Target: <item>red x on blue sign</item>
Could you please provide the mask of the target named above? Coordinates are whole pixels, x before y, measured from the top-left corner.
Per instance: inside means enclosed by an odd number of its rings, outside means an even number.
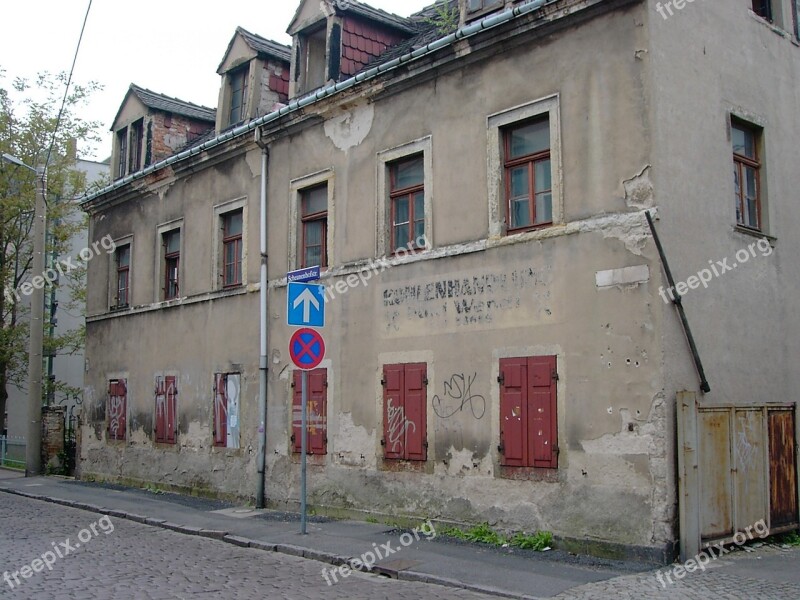
[[[292,336],[290,340],[289,347],[290,356],[293,362],[299,369],[306,370],[312,370],[318,366],[324,358],[325,352],[325,343],[320,333],[315,330],[307,328],[303,328],[296,331]]]

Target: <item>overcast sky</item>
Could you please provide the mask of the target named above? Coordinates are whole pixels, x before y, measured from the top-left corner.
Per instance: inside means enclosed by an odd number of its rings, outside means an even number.
[[[96,94],[85,117],[99,120],[103,123],[104,144],[92,152],[83,152],[85,158],[104,159],[111,153],[111,140],[108,130],[131,82],[158,92],[211,107],[216,107],[220,82],[216,69],[237,26],[287,45],[291,40],[285,32],[300,0],[200,0],[93,0],[74,75],[74,82],[94,80],[104,85],[104,90]],[[89,0],[3,0],[0,21],[0,69],[6,70],[5,89],[18,76],[32,78],[42,70],[56,72],[69,70]],[[405,16],[433,3],[433,0],[366,0],[372,6]]]

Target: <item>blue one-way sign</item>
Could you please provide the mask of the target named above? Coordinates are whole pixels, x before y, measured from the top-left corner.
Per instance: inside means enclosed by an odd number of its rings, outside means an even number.
[[[289,326],[324,327],[325,321],[325,305],[324,286],[316,284],[294,283],[289,283],[287,294],[287,320]]]

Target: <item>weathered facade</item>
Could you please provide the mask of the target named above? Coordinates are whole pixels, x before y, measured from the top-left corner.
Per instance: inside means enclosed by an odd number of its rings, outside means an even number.
[[[111,234],[119,248],[113,259],[89,264],[87,376],[82,455],[84,476],[145,482],[240,496],[255,495],[258,436],[259,205],[266,197],[269,338],[266,495],[273,506],[296,506],[299,490],[297,373],[288,356],[286,271],[322,262],[326,289],[326,358],[311,378],[309,499],[318,509],[430,517],[522,530],[547,529],[566,540],[602,543],[662,559],[671,556],[677,534],[676,393],[701,387],[644,213],[651,210],[677,279],[699,274],[678,284],[712,388],[703,402],[794,401],[800,375],[790,366],[800,354],[796,323],[798,266],[781,258],[798,252],[787,233],[800,219],[792,200],[799,53],[790,0],[772,2],[774,24],[753,12],[751,2],[697,3],[660,12],[661,3],[632,0],[559,0],[548,3],[460,2],[460,31],[445,42],[433,42],[445,34],[427,13],[403,20],[354,2],[348,8],[303,1],[290,30],[294,38],[287,101],[266,109],[251,90],[281,91],[262,65],[288,60],[288,49],[252,48],[238,31],[223,63],[219,137],[184,151],[88,199],[92,240]],[[244,102],[245,124],[232,129],[236,98],[245,97],[235,71],[246,69],[250,100]],[[739,256],[740,269],[719,273],[714,263]],[[711,267],[716,275],[701,286],[699,271]]]

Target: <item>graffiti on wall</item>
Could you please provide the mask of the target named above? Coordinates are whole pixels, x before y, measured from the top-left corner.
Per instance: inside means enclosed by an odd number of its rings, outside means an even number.
[[[408,419],[403,406],[394,406],[394,398],[389,398],[387,402],[387,416],[388,420],[387,433],[387,447],[392,452],[398,452],[402,449],[405,438],[405,433],[410,429],[415,432],[417,427],[412,421]]]
[[[482,274],[458,278],[444,279],[433,282],[383,289],[383,302],[388,328],[398,330],[405,321],[421,321],[428,325],[432,323],[458,327],[474,325],[492,324],[500,314],[521,307],[526,296],[530,296],[530,291],[537,287],[542,287],[541,297],[546,298],[548,294],[549,269],[540,271],[529,267],[502,273]]]
[[[486,411],[486,401],[483,395],[473,393],[472,387],[477,378],[477,372],[470,375],[461,373],[452,375],[449,380],[444,382],[442,395],[434,395],[432,402],[433,410],[437,416],[443,419],[447,419],[463,412],[467,406],[473,417],[478,420],[482,419]]]

